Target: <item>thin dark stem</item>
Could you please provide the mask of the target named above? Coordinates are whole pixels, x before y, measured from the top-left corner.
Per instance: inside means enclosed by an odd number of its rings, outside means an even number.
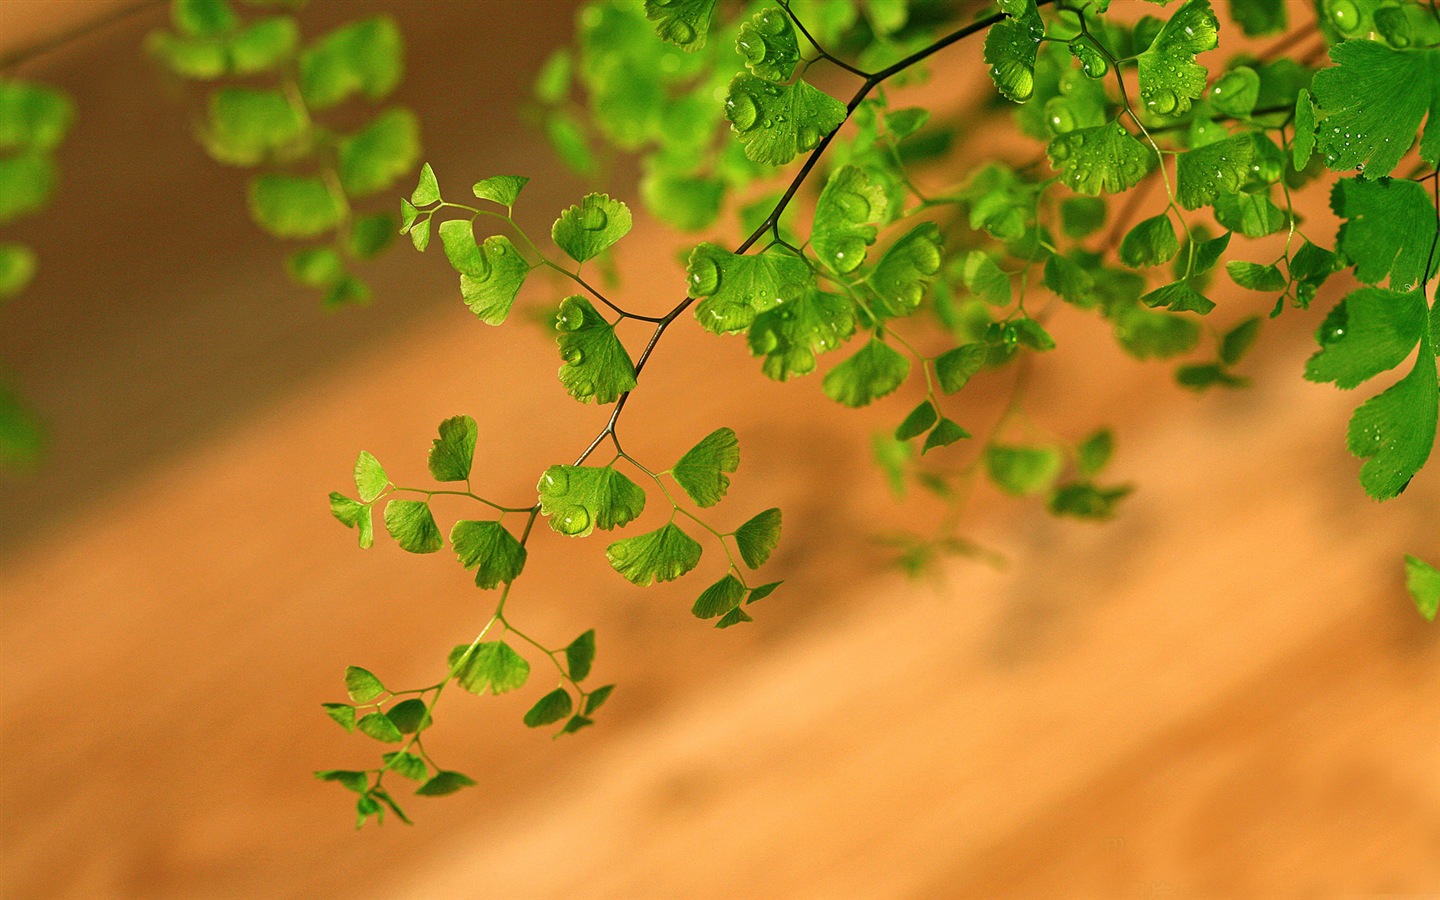
[[[1436,233],[1432,240],[1420,286],[1420,292],[1423,300],[1433,270],[1431,269],[1437,249],[1440,244],[1440,176],[1432,179],[1436,210]]]
[[[124,7],[29,46],[22,47],[0,56],[0,71],[19,67],[88,35],[105,29],[133,16],[161,8],[166,0],[139,0],[134,4]]]
[[[825,50],[812,35],[801,20],[791,10],[789,0],[780,0],[781,7],[815,50],[819,57],[828,61],[840,68],[862,78],[868,78],[872,75],[849,64]]]

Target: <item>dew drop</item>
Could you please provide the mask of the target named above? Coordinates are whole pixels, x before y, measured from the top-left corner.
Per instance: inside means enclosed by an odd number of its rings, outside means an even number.
[[[560,532],[567,535],[577,535],[585,531],[590,526],[590,516],[584,508],[574,508],[565,515],[560,521]]]
[[[841,191],[836,194],[835,201],[847,218],[856,222],[864,222],[871,216],[871,204],[863,195],[850,191]]]
[[[1337,29],[1348,34],[1354,32],[1360,25],[1360,12],[1353,0],[1330,0],[1328,10],[1331,21]]]
[[[749,93],[742,91],[735,91],[726,101],[726,116],[733,124],[736,130],[742,132],[748,131],[755,127],[759,117],[759,109],[755,100]]]
[[[586,206],[581,210],[580,225],[582,229],[594,232],[602,231],[608,226],[608,215],[604,209],[597,206]]]
[[[565,469],[560,467],[555,467],[545,473],[543,489],[552,494],[561,495],[568,491],[569,483],[569,476]]]
[[[801,150],[808,150],[817,145],[820,139],[820,131],[813,126],[809,125],[802,125],[797,132],[797,147]]]
[[[585,358],[583,350],[576,348],[569,348],[562,355],[566,363],[573,366],[577,366],[583,363]]]
[[[693,296],[706,296],[713,295],[719,287],[720,277],[719,267],[713,259],[707,256],[700,256],[691,262],[689,275],[690,291]]]

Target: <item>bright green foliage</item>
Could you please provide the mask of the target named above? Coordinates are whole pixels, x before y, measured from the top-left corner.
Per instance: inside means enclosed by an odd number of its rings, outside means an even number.
[[[1179,116],[1190,110],[1191,101],[1200,97],[1205,87],[1206,69],[1195,61],[1195,55],[1218,46],[1218,21],[1207,0],[1185,0],[1166,23],[1149,47],[1137,59],[1141,103],[1147,111],[1163,116]]]
[[[990,254],[976,250],[966,255],[963,267],[963,277],[966,288],[977,297],[995,306],[1006,306],[1013,300],[1011,278],[1001,269]]]
[[[824,136],[838,127],[846,117],[846,105],[802,80],[785,85],[778,85],[747,73],[739,73],[731,83],[725,105],[725,115],[744,147],[745,155],[752,161],[773,165],[782,165],[791,161],[797,154],[815,148]]]
[[[1407,588],[1413,599],[1417,609],[1426,620],[1433,622],[1440,607],[1440,570],[1412,555],[1406,555],[1405,559],[1407,579]]]
[[[384,520],[387,531],[402,549],[414,553],[431,553],[439,551],[443,545],[443,538],[426,501],[392,500],[387,503],[384,513]]]
[[[443,420],[439,426],[439,437],[433,441],[428,460],[429,472],[438,482],[466,481],[469,477],[478,435],[478,426],[473,418],[463,415]]]
[[[359,544],[362,549],[367,549],[373,546],[373,523],[371,507],[365,503],[360,503],[336,492],[332,492],[329,497],[331,511],[333,516],[348,528],[358,528]]]
[[[645,16],[655,23],[655,30],[661,39],[693,52],[704,49],[717,0],[645,0]]]
[[[714,618],[724,615],[739,606],[746,592],[744,584],[732,574],[728,574],[720,580],[703,591],[692,606],[692,613],[696,618],[707,619]]]
[[[387,213],[381,212],[358,217],[352,221],[346,248],[351,255],[359,259],[372,259],[385,250],[393,240],[396,230],[394,219]]]
[[[782,514],[779,508],[770,508],[756,515],[737,528],[734,535],[740,554],[746,565],[753,569],[764,565],[778,545],[781,536]]]
[[[530,669],[529,663],[504,641],[488,641],[473,645],[457,645],[449,654],[447,664],[462,688],[478,695],[488,692],[496,696],[523,687],[528,677]]]
[[[1113,313],[1116,337],[1124,350],[1139,359],[1168,358],[1187,352],[1195,346],[1200,336],[1200,328],[1196,323],[1181,316],[1147,310],[1134,304],[1121,307]]]
[[[736,255],[712,244],[701,243],[690,255],[687,265],[688,296],[701,299],[694,314],[703,327],[718,334],[744,330],[750,327],[757,314],[774,308],[783,301],[797,299],[814,279],[804,259],[779,248],[755,255]]]
[[[568,670],[571,678],[578,682],[588,677],[593,663],[596,651],[595,633],[593,629],[587,631],[578,637],[567,646],[564,651]]]
[[[346,193],[351,197],[366,197],[387,189],[412,170],[420,155],[419,124],[413,113],[403,108],[391,108],[380,113],[362,131],[338,141],[339,176]]]
[[[473,185],[472,192],[476,198],[488,200],[509,208],[513,206],[523,188],[529,181],[529,177],[509,175],[497,175],[478,181]]]
[[[564,362],[559,371],[560,380],[574,398],[583,402],[610,403],[637,385],[634,365],[615,332],[615,327],[597,312],[586,298],[576,295],[562,301],[556,320],[557,344]]]
[[[542,476],[538,488],[542,515],[549,517],[552,529],[562,534],[578,537],[586,536],[596,527],[606,530],[624,526],[642,514],[646,500],[645,492],[629,478],[610,467],[568,466],[549,467]]]
[[[1103,193],[1119,193],[1137,185],[1155,165],[1155,155],[1116,121],[1094,127],[1078,129],[1057,136],[1048,144],[1047,152],[1053,167],[1060,171],[1062,181],[1076,192],[1093,196]]]
[[[27,286],[35,275],[37,264],[34,252],[24,245],[7,243],[0,243],[0,300],[15,296]]]
[[[883,222],[886,216],[887,198],[882,188],[863,171],[853,166],[843,166],[831,176],[817,201],[811,237],[811,245],[821,261],[840,274],[851,273],[864,262],[867,247],[875,242],[876,234],[875,223]]]
[[[1230,116],[1243,117],[1250,115],[1259,97],[1260,83],[1259,75],[1249,66],[1238,66],[1225,73],[1210,89],[1209,104],[1219,113]]]
[[[1159,265],[1172,259],[1179,251],[1179,242],[1168,214],[1163,214],[1141,221],[1125,235],[1119,249],[1120,258],[1127,265],[1137,268]]]
[[[743,58],[748,69],[757,77],[774,82],[784,82],[789,80],[800,57],[797,35],[788,17],[781,8],[771,7],[760,11],[740,26],[735,48]]]
[[[249,198],[251,213],[256,223],[275,236],[285,238],[307,238],[316,237],[334,229],[344,220],[346,209],[343,199],[336,196],[321,178],[299,177],[267,173],[255,179],[250,184]]]
[[[463,220],[447,220],[440,225],[440,235],[447,259],[460,274],[461,294],[467,306],[485,323],[497,326],[505,322],[531,267],[506,235],[491,235],[478,245],[475,241],[472,222]]]
[[[963,439],[968,438],[972,435],[957,423],[947,417],[941,417],[929,433],[922,448],[922,454],[927,453],[931,450],[951,445]]]
[[[556,245],[574,260],[582,263],[597,256],[625,236],[632,228],[632,215],[625,204],[604,194],[593,193],[585,196],[580,203],[563,211],[552,227],[552,236]]]
[[[389,483],[388,476],[379,461],[371,454],[366,451],[360,451],[354,469],[354,479],[361,502],[368,504],[382,494]]]
[[[21,150],[53,150],[62,142],[72,126],[75,118],[75,105],[65,94],[54,88],[38,83],[0,78],[0,152],[11,152]]]
[[[482,521],[460,520],[455,523],[450,534],[450,541],[462,565],[467,569],[476,569],[476,585],[484,589],[492,589],[519,576],[523,570],[528,552],[509,531],[496,521]]]
[[[429,162],[423,164],[419,173],[417,184],[410,197],[410,203],[416,207],[424,207],[441,200],[441,195],[437,178]]]
[[[896,429],[894,434],[896,440],[906,441],[925,433],[936,423],[939,417],[936,408],[929,400],[925,400],[913,409]]]
[[[48,203],[54,191],[57,177],[54,164],[49,157],[37,152],[28,152],[9,157],[0,156],[0,224],[38,211]]]
[[[462,773],[453,771],[439,771],[418,788],[415,793],[422,796],[444,796],[455,792],[463,788],[475,785],[475,781]]]
[[[347,704],[335,703],[323,703],[322,707],[326,714],[349,732],[354,733],[356,724],[356,717],[355,708]]]
[[[403,75],[403,40],[395,23],[387,17],[374,17],[345,25],[328,33],[302,52],[299,59],[301,92],[311,109],[322,110],[337,105],[358,93],[373,102],[382,99],[394,90]]]
[[[1054,480],[1059,473],[1063,462],[1061,455],[1053,448],[997,445],[988,448],[985,454],[986,469],[992,481],[1005,492],[1014,495],[1030,495],[1045,490]]]
[[[1034,93],[1036,60],[1041,39],[1044,35],[1044,26],[1034,0],[1020,0],[1006,7],[1007,17],[989,29],[984,45],[984,60],[990,67],[990,74],[998,90],[1006,97],[1018,103],[1028,101]]]
[[[363,668],[355,666],[348,666],[344,674],[344,681],[349,698],[358,703],[368,703],[386,692],[382,683],[374,674]]]
[[[1286,8],[1287,0],[1231,0],[1229,5],[1231,16],[1247,36],[1259,36],[1284,31],[1287,23]]]
[[[429,770],[422,758],[413,754],[403,751],[393,751],[382,755],[382,759],[388,767],[401,776],[414,781],[426,781],[429,776]]]
[[[1115,517],[1117,504],[1134,490],[1129,486],[1104,488],[1088,483],[1076,483],[1060,486],[1053,491],[1047,503],[1048,510],[1054,515],[1093,520],[1106,520]]]
[[[761,370],[770,378],[781,381],[815,371],[817,354],[833,350],[850,337],[855,331],[854,307],[847,298],[820,291],[812,286],[798,297],[756,316],[749,332],[749,345],[752,353],[765,357]]]
[[[400,742],[403,738],[402,732],[386,714],[378,712],[374,712],[360,717],[357,723],[357,730],[378,741],[390,743]]]
[[[683,455],[671,470],[672,477],[699,507],[708,508],[720,502],[728,491],[730,480],[726,474],[737,471],[740,459],[738,440],[734,431],[729,428],[720,428],[708,435]]]
[[[1113,454],[1114,444],[1113,433],[1108,429],[1101,429],[1090,436],[1077,447],[1076,465],[1080,474],[1087,477],[1098,473],[1108,464]]]
[[[1302,89],[1297,96],[1294,120],[1294,136],[1292,146],[1292,165],[1298,172],[1305,168],[1313,154],[1316,140],[1316,112],[1308,89]]]
[[[208,151],[217,161],[238,166],[253,166],[297,143],[307,132],[309,127],[303,109],[299,109],[280,91],[231,87],[218,90],[210,95],[208,124],[203,136]]]
[[[1247,135],[1240,135],[1188,150],[1180,155],[1176,164],[1177,176],[1176,198],[1181,205],[1190,210],[1214,203],[1221,195],[1238,193],[1249,177],[1254,150],[1254,145]]]
[[[1246,261],[1235,260],[1227,263],[1226,270],[1237,285],[1258,291],[1271,292],[1284,289],[1287,283],[1285,275],[1274,265],[1263,265]]]
[[[987,354],[984,346],[980,344],[966,344],[946,352],[935,359],[934,366],[942,390],[949,395],[962,389],[968,381],[984,367]]]
[[[1378,501],[1393,498],[1403,491],[1428,458],[1436,437],[1437,411],[1440,401],[1433,339],[1428,328],[1421,331],[1419,355],[1411,372],[1387,390],[1362,404],[1351,419],[1347,432],[1347,445],[1351,453],[1367,460],[1360,470],[1360,481],[1367,493]]]
[[[937,225],[932,222],[923,222],[913,228],[891,245],[876,264],[869,277],[869,284],[886,311],[893,315],[905,315],[919,307],[924,298],[926,288],[940,269],[943,249],[943,239]]]
[[[1349,40],[1331,47],[1330,56],[1336,66],[1319,71],[1311,88],[1320,116],[1316,142],[1327,166],[1335,171],[1363,167],[1367,179],[1390,175],[1413,143],[1422,120],[1430,113],[1419,155],[1432,165],[1440,161],[1440,126],[1435,125],[1436,88],[1440,86],[1440,50],[1396,50],[1370,40]]]
[[[1337,248],[1340,254],[1354,264],[1356,278],[1368,284],[1378,284],[1388,275],[1392,289],[1407,290],[1434,273],[1440,265],[1440,259],[1431,260],[1431,248],[1436,232],[1436,209],[1424,185],[1409,180],[1387,180],[1373,181],[1351,178],[1336,182],[1331,197],[1332,210],[1343,219],[1337,239]]]
[[[702,554],[702,546],[672,522],[654,531],[614,542],[607,547],[606,554],[612,567],[626,579],[639,586],[675,580],[692,570],[698,564]]]
[[[428,728],[433,724],[426,704],[418,698],[410,698],[394,705],[385,714],[402,734],[413,734]]]
[[[909,358],[880,340],[871,340],[855,354],[827,373],[823,383],[823,391],[832,399],[849,407],[861,407],[895,391],[908,377],[910,366]]]
[[[1175,312],[1194,312],[1204,315],[1212,310],[1216,304],[1194,288],[1189,281],[1178,281],[1163,286],[1145,294],[1140,298],[1141,302],[1151,307],[1164,307]]]
[[[526,714],[523,719],[525,726],[533,728],[555,723],[569,715],[573,708],[573,702],[568,692],[560,687],[543,696]]]

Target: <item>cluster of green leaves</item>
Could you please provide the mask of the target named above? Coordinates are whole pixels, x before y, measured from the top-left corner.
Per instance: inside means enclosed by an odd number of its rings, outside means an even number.
[[[66,94],[48,85],[0,76],[0,227],[11,228],[20,219],[42,210],[49,202],[57,186],[58,174],[53,154],[71,128],[75,115],[74,104]],[[21,399],[0,372],[0,467],[15,467],[32,463],[38,454],[42,441],[40,427]],[[0,236],[0,304],[20,294],[34,278],[38,264],[34,251],[24,243]]]
[[[296,283],[322,291],[327,307],[368,302],[372,292],[352,270],[354,263],[375,258],[388,247],[399,227],[389,211],[357,212],[356,203],[385,192],[412,172],[420,157],[419,123],[413,113],[401,106],[389,106],[377,112],[361,127],[339,132],[316,118],[322,113],[338,112],[356,98],[379,104],[400,84],[404,69],[404,42],[395,21],[383,16],[359,19],[303,43],[299,20],[289,13],[242,18],[227,0],[171,0],[172,29],[153,32],[147,44],[155,57],[180,78],[219,85],[208,91],[195,131],[211,157],[222,164],[257,169],[247,191],[253,221],[278,239],[327,240],[292,253],[286,265]],[[247,0],[252,5],[294,7],[288,0]]]

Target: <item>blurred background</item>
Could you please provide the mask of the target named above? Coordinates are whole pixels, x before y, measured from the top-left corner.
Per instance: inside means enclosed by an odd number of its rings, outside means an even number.
[[[421,481],[436,422],[464,412],[481,422],[477,470],[492,494],[527,504],[543,466],[572,459],[603,423],[604,410],[577,407],[554,379],[555,347],[536,320],[562,288],[531,285],[505,334],[475,322],[439,252],[395,248],[368,270],[375,305],[329,312],[283,274],[284,247],[248,221],[243,172],[215,165],[192,135],[197,102],[144,57],[142,41],[166,16],[152,5],[31,59],[14,73],[68,91],[80,115],[58,158],[63,185],[52,207],[24,222],[42,268],[32,287],[0,312],[0,359],[48,428],[48,450],[34,473],[0,475],[0,699],[8,764],[0,778],[4,897],[1307,897],[1440,895],[1440,636],[1417,616],[1404,590],[1401,554],[1440,552],[1440,479],[1433,465],[1383,508],[1363,497],[1341,435],[1357,397],[1299,379],[1319,314],[1287,314],[1266,331],[1248,366],[1254,389],[1197,396],[1174,387],[1168,368],[1124,359],[1101,323],[1062,315],[1052,329],[1062,348],[1036,369],[1031,413],[1069,441],[1106,422],[1118,433],[1115,474],[1140,488],[1110,525],[1053,522],[1038,505],[978,495],[968,532],[1008,556],[1003,570],[958,560],[922,582],[895,573],[873,535],[916,515],[893,501],[869,458],[869,433],[904,414],[905,397],[856,414],[826,401],[816,379],[768,383],[742,346],[681,323],[662,344],[625,419],[626,448],[646,460],[670,460],[718,425],[738,430],[744,459],[721,517],[781,505],[786,537],[766,572],[788,584],[755,608],[756,624],[716,633],[688,613],[697,581],[638,591],[608,570],[599,537],[576,546],[542,528],[509,607],[527,630],[560,645],[592,625],[600,636],[595,682],[620,684],[595,728],[558,742],[519,723],[532,694],[448,698],[427,748],[480,783],[455,797],[406,804],[418,823],[353,831],[353,797],[310,771],[371,765],[375,745],[328,722],[317,704],[343,698],[342,668],[361,664],[394,685],[433,682],[451,645],[471,638],[492,608],[448,558],[408,556],[386,540],[363,554],[326,509],[326,492],[348,489],[356,450],[371,450],[399,481]],[[523,113],[539,63],[569,36],[574,6],[562,0],[348,0],[311,3],[302,16],[307,35],[374,11],[394,14],[410,48],[399,100],[419,115],[426,157],[452,193],[491,173],[532,175],[517,216],[536,234],[588,188],[564,171]],[[641,217],[618,255],[624,305],[658,313],[681,291],[680,237]],[[129,6],[97,0],[0,0],[0,53],[35,44]],[[946,101],[959,110],[989,90],[975,43],[949,50]],[[1270,299],[1223,286],[1214,293],[1228,322],[1269,308]],[[995,416],[1008,384],[978,380],[968,401],[976,421]],[[604,187],[636,208],[634,178],[621,169]],[[1348,288],[1332,280],[1316,303],[1322,312]],[[1312,191],[1305,210],[1324,222],[1324,191]]]

